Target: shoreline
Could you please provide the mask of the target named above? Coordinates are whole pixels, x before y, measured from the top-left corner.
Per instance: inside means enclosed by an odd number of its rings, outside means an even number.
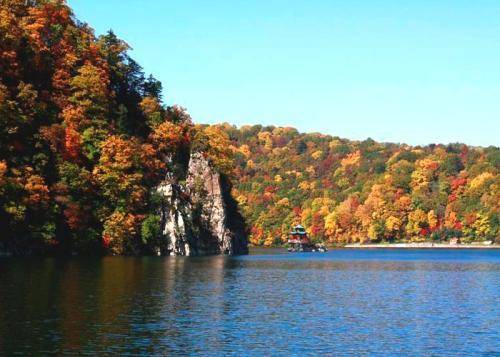
[[[361,244],[349,244],[342,247],[347,248],[354,248],[358,249],[373,248],[379,248],[412,249],[500,249],[500,245],[496,244],[489,245],[475,244],[457,244],[455,245],[443,243],[405,243],[371,244]]]

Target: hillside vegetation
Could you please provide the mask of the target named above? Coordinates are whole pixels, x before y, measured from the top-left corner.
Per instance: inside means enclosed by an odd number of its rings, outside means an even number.
[[[499,240],[500,186],[500,151],[498,147],[478,148],[461,144],[418,146],[379,143],[372,140],[352,141],[317,133],[303,134],[292,128],[247,126],[238,129],[229,125],[221,125],[232,140],[237,154],[236,183],[233,194],[241,206],[251,230],[251,242],[255,245],[278,245],[285,242],[292,224],[303,223],[314,240],[332,243],[445,240],[451,237],[461,237],[462,241]]]
[[[227,137],[215,128],[202,129],[194,126],[185,111],[177,107],[165,107],[162,103],[160,82],[152,77],[146,77],[142,69],[128,54],[129,46],[112,33],[97,37],[89,26],[77,20],[63,0],[2,0],[0,12],[0,249],[20,254],[43,251],[136,253],[147,252],[160,234],[160,219],[158,209],[162,203],[154,189],[162,179],[181,180],[176,167],[179,157],[190,151],[201,152],[220,172],[230,167]]]
[[[248,126],[239,129],[229,125],[202,126],[193,124],[188,114],[181,108],[163,104],[161,83],[151,76],[147,77],[141,67],[128,54],[129,46],[111,32],[97,38],[87,24],[79,22],[63,0],[1,0],[0,14],[0,249],[20,254],[49,251],[128,254],[151,253],[161,235],[160,207],[167,205],[155,192],[163,180],[182,183],[187,154],[199,153],[218,171],[232,178],[236,184],[233,192],[247,221],[252,243],[256,245],[279,245],[285,241],[292,224],[303,223],[314,240],[335,243],[357,242],[445,240],[459,236],[465,241],[499,240],[500,186],[500,152],[498,147],[480,148],[457,144],[416,147],[376,142],[370,139],[358,142],[320,134],[302,134],[291,128]]]

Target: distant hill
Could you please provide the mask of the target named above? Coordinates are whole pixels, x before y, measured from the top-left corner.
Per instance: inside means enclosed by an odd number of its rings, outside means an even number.
[[[356,242],[445,240],[456,236],[465,241],[499,240],[500,215],[500,151],[498,147],[479,148],[461,144],[414,146],[376,142],[372,140],[352,141],[318,133],[304,134],[290,128],[257,125],[238,128],[225,124],[220,126],[230,136],[236,151],[236,184],[233,192],[251,229],[251,242],[255,245],[277,245],[284,242],[291,226],[299,222],[306,226],[311,237],[315,240],[336,243]]]

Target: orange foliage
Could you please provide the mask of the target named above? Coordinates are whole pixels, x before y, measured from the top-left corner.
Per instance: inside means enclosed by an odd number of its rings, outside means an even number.
[[[188,141],[188,135],[184,126],[165,121],[156,127],[154,129],[150,136],[150,140],[157,149],[159,151],[169,153],[178,148],[184,142]]]
[[[0,189],[5,183],[6,179],[5,177],[7,172],[8,166],[7,168],[7,163],[4,161],[0,161]]]
[[[350,166],[354,166],[359,165],[361,157],[361,152],[358,150],[354,152],[349,154],[343,159],[342,158],[341,165],[344,167]]]
[[[111,251],[116,254],[123,254],[125,246],[129,241],[133,239],[137,232],[138,226],[143,218],[143,217],[118,211],[116,211],[104,222],[103,241],[103,245],[110,248]]]
[[[24,189],[26,190],[27,194],[26,204],[35,206],[40,205],[44,205],[48,203],[49,199],[49,190],[44,180],[41,176],[34,174],[32,168],[27,168],[25,173],[26,177],[24,179]]]
[[[81,147],[81,139],[79,133],[71,126],[66,128],[65,129],[65,135],[64,146],[63,157],[67,160],[74,161],[78,161],[80,155]]]
[[[111,170],[119,170],[123,171],[132,168],[133,165],[139,161],[139,152],[137,142],[133,140],[126,140],[116,135],[114,135],[107,138],[101,145],[100,169],[105,172],[109,172]]]
[[[62,1],[56,1],[47,2],[41,6],[28,8],[29,15],[26,19],[26,23],[25,28],[33,46],[39,51],[48,51],[51,46],[50,41],[54,24],[68,25],[71,20],[71,11],[66,7]]]
[[[147,179],[159,179],[164,176],[166,165],[164,161],[159,158],[158,152],[153,145],[149,144],[142,144],[140,152],[140,158],[142,166],[145,168],[145,174]]]
[[[85,116],[83,108],[71,105],[67,105],[63,110],[61,114],[61,117],[66,124],[66,125],[71,126],[76,129],[80,128],[83,125],[87,124],[89,121]]]
[[[163,109],[158,101],[158,100],[152,97],[146,97],[141,101],[140,106],[145,115],[149,118],[156,113],[158,113]]]
[[[18,73],[19,65],[16,51],[12,48],[16,48],[20,42],[23,34],[23,30],[20,25],[18,19],[11,9],[1,6],[0,9],[0,73],[4,73],[8,76],[16,76]]]

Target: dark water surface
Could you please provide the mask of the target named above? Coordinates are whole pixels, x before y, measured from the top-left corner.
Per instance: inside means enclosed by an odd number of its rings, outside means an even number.
[[[301,355],[305,353],[447,355],[500,354],[500,250],[336,250],[325,253],[305,253],[287,254],[274,250],[243,257],[171,258],[80,258],[67,260],[45,259],[0,259],[0,354],[23,353],[41,353],[212,354],[290,354]]]

